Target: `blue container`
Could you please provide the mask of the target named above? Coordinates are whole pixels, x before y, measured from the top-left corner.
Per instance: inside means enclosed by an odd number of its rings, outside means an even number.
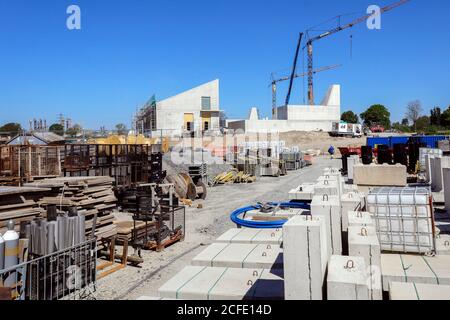
[[[373,148],[374,150],[376,145],[390,145],[390,138],[386,137],[368,137],[367,140],[367,146],[369,146]]]
[[[448,136],[422,136],[421,138],[420,136],[420,141],[425,144],[426,144],[427,148],[438,148],[438,142],[440,141],[447,140],[448,138]]]
[[[403,136],[396,136],[394,137],[390,137],[390,144],[389,144],[392,149],[396,144],[407,144],[409,139],[409,137]]]

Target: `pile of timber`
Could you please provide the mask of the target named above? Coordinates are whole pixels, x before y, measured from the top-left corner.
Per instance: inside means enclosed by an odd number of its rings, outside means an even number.
[[[44,188],[49,189],[39,201],[39,205],[44,208],[50,205],[56,205],[60,212],[67,212],[69,208],[77,208],[79,213],[84,214],[86,222],[86,233],[90,233],[93,227],[94,218],[96,215],[95,234],[99,239],[105,238],[109,238],[117,234],[117,227],[113,224],[114,218],[112,211],[117,207],[117,199],[113,191],[113,187],[114,179],[106,176],[100,176],[98,177],[62,177],[47,179],[25,184],[28,187]]]
[[[256,181],[256,177],[251,175],[252,174],[247,174],[242,171],[238,171],[237,169],[233,169],[227,172],[224,172],[216,176],[213,180],[213,185],[222,184],[244,183],[252,183]]]
[[[38,206],[37,200],[50,190],[50,189],[23,187],[12,187],[0,186],[0,233],[4,233],[7,230],[6,225],[9,220],[14,220],[16,232],[20,230],[20,223],[23,221],[31,221],[35,218],[45,214],[45,210]]]
[[[130,244],[134,241],[134,237],[136,234],[136,240],[140,239],[145,238],[146,234],[146,229],[147,227],[147,233],[155,229],[155,222],[148,222],[146,227],[146,223],[141,221],[136,221],[136,228],[134,228],[134,221],[115,221],[114,223],[117,227],[117,238],[118,242],[127,240]]]

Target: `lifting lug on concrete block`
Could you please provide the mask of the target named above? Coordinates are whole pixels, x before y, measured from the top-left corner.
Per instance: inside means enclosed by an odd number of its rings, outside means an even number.
[[[329,181],[328,180],[324,180],[324,185],[329,185]]]
[[[449,241],[445,241],[444,244],[445,248],[446,247],[450,246],[450,242]]]
[[[352,191],[351,193],[348,194],[349,198],[352,199],[354,195]]]
[[[324,194],[323,197],[323,201],[327,201],[328,203],[329,199],[329,196],[326,194]]]
[[[368,230],[366,228],[362,228],[361,231],[361,235],[367,237],[368,235]]]
[[[275,233],[272,233],[271,236],[273,239],[275,237]]]
[[[258,277],[259,276],[258,271],[255,270],[253,273],[254,278],[255,277]]]
[[[270,244],[267,245],[267,250],[271,250],[272,248]]]
[[[346,266],[345,265],[344,269],[349,270],[354,269],[355,267],[354,261],[352,260],[348,260]]]
[[[248,280],[247,285],[249,286],[253,286],[253,281],[252,280]]]
[[[358,218],[363,218],[363,216],[362,212],[358,212],[357,215]]]
[[[265,252],[263,252],[262,255],[262,257],[267,257],[267,253]]]

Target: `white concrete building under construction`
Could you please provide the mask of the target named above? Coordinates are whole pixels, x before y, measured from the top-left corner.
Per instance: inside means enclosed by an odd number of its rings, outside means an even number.
[[[321,131],[328,132],[332,131],[332,123],[340,121],[341,116],[340,87],[339,85],[332,85],[328,90],[323,100],[320,105],[285,105],[276,108],[273,113],[273,119],[260,119],[256,108],[252,109],[248,120],[228,120],[227,125],[228,129],[237,130],[241,130],[247,133],[270,132],[308,131]]]
[[[152,133],[152,135],[177,136],[188,133],[197,132],[215,133],[220,131],[220,118],[219,79],[206,83],[194,88],[163,100],[159,101],[151,100],[145,107],[141,109],[136,118],[136,126],[139,131],[146,134]]]

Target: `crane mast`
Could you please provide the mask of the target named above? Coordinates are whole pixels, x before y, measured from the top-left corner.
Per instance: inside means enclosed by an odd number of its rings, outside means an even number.
[[[319,35],[308,39],[306,46],[307,48],[307,52],[308,82],[308,102],[310,105],[314,105],[314,87],[313,74],[314,76],[313,67],[313,42],[327,37],[331,35],[347,29],[351,28],[356,25],[365,21],[373,15],[371,13],[354,20],[353,21],[342,26],[337,27]],[[380,9],[380,14],[384,13],[402,5],[412,0],[400,0],[400,1],[384,7]]]

